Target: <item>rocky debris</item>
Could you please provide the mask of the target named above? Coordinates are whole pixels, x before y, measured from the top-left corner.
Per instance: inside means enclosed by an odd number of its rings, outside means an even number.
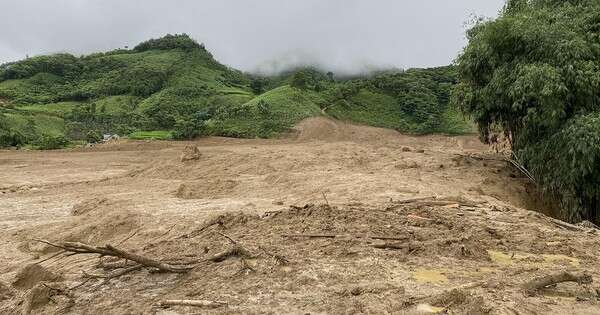
[[[189,145],[184,148],[180,158],[182,162],[186,162],[190,161],[199,160],[201,156],[201,154],[198,147],[193,145]]]
[[[50,271],[44,267],[38,264],[30,264],[23,268],[16,274],[15,279],[12,284],[15,288],[22,290],[26,290],[31,288],[40,282],[45,281],[60,281],[62,277]]]

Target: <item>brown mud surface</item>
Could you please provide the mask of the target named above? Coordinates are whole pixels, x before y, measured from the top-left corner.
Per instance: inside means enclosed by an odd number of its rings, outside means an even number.
[[[534,200],[532,185],[473,136],[406,136],[390,130],[350,125],[320,117],[303,121],[288,137],[274,140],[207,138],[192,142],[163,142],[119,141],[88,148],[48,152],[28,151],[0,151],[0,314],[377,314],[600,314],[600,263],[600,237],[593,227],[564,225],[546,216]],[[87,254],[70,255],[33,239],[76,242],[97,246],[109,245],[169,264],[195,267],[186,273],[159,272],[156,268],[138,268],[113,279],[97,278],[130,268],[133,262]],[[591,274],[596,283],[561,283],[530,294],[522,286],[531,279],[564,271]],[[159,305],[164,300],[213,300],[211,307]]]

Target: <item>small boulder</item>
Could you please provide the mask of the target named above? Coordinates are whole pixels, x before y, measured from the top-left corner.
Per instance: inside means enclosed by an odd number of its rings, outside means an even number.
[[[181,161],[184,162],[196,160],[200,159],[201,155],[201,154],[197,146],[191,145],[187,145],[189,146],[186,146],[181,155]]]

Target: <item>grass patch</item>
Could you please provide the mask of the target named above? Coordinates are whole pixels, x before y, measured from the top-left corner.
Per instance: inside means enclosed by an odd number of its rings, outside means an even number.
[[[81,104],[80,102],[59,102],[57,103],[43,104],[27,105],[18,107],[18,109],[36,114],[42,114],[60,117],[64,119],[65,115],[72,111],[73,107],[77,106]]]
[[[171,131],[163,130],[159,130],[155,131],[139,131],[131,133],[128,137],[131,139],[138,140],[172,140],[173,138]]]

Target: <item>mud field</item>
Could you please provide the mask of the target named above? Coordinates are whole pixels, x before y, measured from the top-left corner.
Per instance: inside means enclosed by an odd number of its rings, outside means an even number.
[[[293,134],[279,140],[250,140],[207,138],[192,142],[151,142],[119,141],[89,148],[47,152],[0,151],[0,314],[334,314],[600,314],[600,266],[597,261],[600,237],[594,226],[564,224],[542,214],[548,211],[536,202],[532,184],[473,136],[450,137],[440,136],[411,137],[388,130],[350,125],[315,117],[299,124]],[[538,286],[532,280],[558,279],[570,281]],[[91,249],[104,251],[104,257],[84,252]]]

